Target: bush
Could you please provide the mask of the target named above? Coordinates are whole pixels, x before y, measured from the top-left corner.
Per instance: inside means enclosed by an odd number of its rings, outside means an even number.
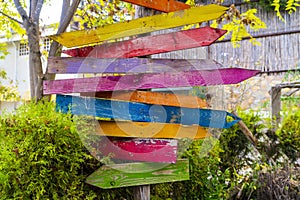
[[[288,116],[283,119],[281,127],[276,131],[276,135],[277,135],[280,141],[280,145],[279,145],[281,149],[289,158],[293,162],[300,158],[300,111],[298,108],[296,111],[292,112],[289,113]]]
[[[40,102],[38,103],[27,103],[18,108],[15,113],[1,116],[0,121],[0,199],[99,199],[119,199],[130,196],[129,192],[124,189],[114,191],[110,190],[103,190],[91,186],[85,183],[86,177],[100,167],[100,162],[92,157],[83,145],[77,133],[77,129],[73,120],[75,119],[69,114],[56,113],[54,104],[47,102]],[[80,120],[82,124],[85,121]]]

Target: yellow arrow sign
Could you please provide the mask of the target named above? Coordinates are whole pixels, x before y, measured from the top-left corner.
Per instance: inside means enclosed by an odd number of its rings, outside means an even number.
[[[160,30],[182,26],[184,25],[198,23],[211,20],[218,18],[224,14],[228,8],[221,6],[212,4],[212,5],[203,6],[167,13],[146,17],[136,19],[124,22],[108,25],[91,30],[83,30],[79,31],[67,32],[57,35],[50,36],[50,38],[58,42],[67,47],[73,47],[86,45],[98,43],[104,41],[109,40],[141,34],[147,33]]]
[[[96,133],[103,136],[124,137],[129,137],[152,138],[175,138],[177,139],[182,138],[201,139],[212,135],[206,129],[197,125],[185,126],[177,124],[152,123],[146,122],[130,122],[120,121],[116,122],[110,121],[99,121],[99,125],[96,129]]]

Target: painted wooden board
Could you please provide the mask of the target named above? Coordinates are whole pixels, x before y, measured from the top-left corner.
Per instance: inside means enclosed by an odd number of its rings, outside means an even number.
[[[186,4],[179,1],[171,0],[123,0],[123,1],[141,6],[149,8],[163,12],[172,12],[185,9],[190,8],[190,6]]]
[[[206,101],[195,96],[180,95],[171,93],[158,92],[144,91],[140,91],[134,90],[136,91],[111,91],[91,93],[81,93],[80,97],[81,96],[87,96],[99,98],[107,98],[115,100],[119,100],[143,103],[154,104],[172,106],[186,107],[193,108],[205,108],[207,107],[207,103]]]
[[[96,127],[95,133],[102,136],[123,137],[128,137],[133,138],[137,137],[142,138],[169,138],[180,139],[184,138],[197,139],[202,139],[211,135],[206,128],[201,127],[197,125],[189,125],[191,126],[177,124],[173,124],[141,122],[137,122],[117,121],[118,122],[110,121],[99,121],[99,126]]]
[[[177,157],[177,140],[169,139],[146,139],[148,138],[140,139],[116,138],[101,137],[101,139],[97,145],[95,150],[99,153],[104,156],[109,156],[110,158],[123,160],[138,161],[150,162],[171,163],[176,163]]]
[[[250,70],[238,68],[222,68],[224,69],[180,72],[170,72],[142,74],[137,74],[121,76],[113,76],[99,77],[87,78],[69,79],[49,81],[43,81],[43,90],[44,94],[62,94],[84,92],[116,91],[121,90],[131,90],[142,89],[163,88],[182,87],[199,86],[222,85],[238,83],[258,74],[261,71],[255,70]]]
[[[212,69],[218,69],[222,67],[222,65],[213,60],[201,59],[162,59],[140,58],[109,58],[105,59],[93,58],[63,57],[52,57],[48,59],[48,64],[49,72],[58,74],[61,73],[126,73],[147,73],[170,72],[195,70]]]
[[[241,120],[238,117],[225,111],[206,109],[187,108],[183,108],[172,106],[167,106],[155,105],[132,102],[101,99],[64,95],[57,95],[56,98],[57,109],[62,112],[66,113],[70,112],[76,115],[85,115],[103,118],[108,118],[141,122],[149,122],[168,123],[188,125],[199,125],[204,127],[219,128],[228,128]],[[227,117],[231,117],[234,121],[227,121]]]
[[[214,42],[220,37],[226,33],[226,30],[217,29],[207,26],[205,27],[169,33],[151,36],[145,36],[119,42],[104,43],[96,46],[89,46],[80,48],[65,50],[62,52],[74,57],[83,57],[106,58],[127,58],[143,56],[174,51],[211,45]]]
[[[179,160],[174,164],[152,163],[127,163],[123,164],[107,165],[103,166],[96,171],[87,178],[86,183],[105,189],[135,186],[153,184],[189,180],[189,164],[188,160]]]
[[[104,41],[136,35],[171,28],[182,26],[184,25],[198,23],[211,20],[216,19],[223,15],[229,8],[217,5],[211,5],[196,7],[192,8],[169,13],[165,15],[165,13],[157,15],[145,17],[123,22],[104,26],[89,30],[83,30],[79,31],[67,32],[57,35],[50,36],[50,38],[69,48],[72,47],[94,44]]]

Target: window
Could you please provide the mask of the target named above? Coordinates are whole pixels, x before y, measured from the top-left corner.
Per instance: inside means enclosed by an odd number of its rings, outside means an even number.
[[[49,52],[51,44],[51,41],[52,43],[51,39],[47,38],[44,38],[43,43],[43,51],[45,51]]]
[[[20,43],[19,48],[19,56],[29,55],[29,48],[27,43]]]

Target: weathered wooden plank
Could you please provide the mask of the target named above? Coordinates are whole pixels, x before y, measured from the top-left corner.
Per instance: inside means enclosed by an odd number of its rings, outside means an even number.
[[[201,127],[197,125],[189,125],[191,126],[176,124],[155,123],[143,122],[136,122],[116,121],[118,122],[110,121],[99,121],[99,126],[97,126],[95,130],[95,134],[104,136],[121,137],[128,137],[133,138],[137,137],[142,138],[169,138],[180,139],[184,138],[197,139],[202,139],[211,135],[206,128]]]
[[[222,67],[222,65],[212,60],[202,59],[162,59],[140,58],[111,58],[104,59],[94,58],[62,57],[53,57],[48,59],[48,64],[49,72],[58,74],[59,73],[153,73],[173,71],[186,71],[193,70],[214,69],[218,69]]]
[[[217,29],[208,26],[199,28],[164,34],[151,36],[140,37],[132,39],[119,42],[105,43],[95,46],[91,46],[73,49],[65,50],[62,52],[74,57],[83,57],[106,58],[127,58],[143,56],[173,51],[186,49],[199,47],[204,46],[209,46],[220,37],[226,33],[226,30]],[[50,70],[53,72],[56,70]]]
[[[100,153],[104,156],[108,156],[114,159],[126,160],[135,161],[153,162],[166,163],[176,163],[177,157],[177,140],[167,139],[150,139],[146,138],[142,139],[115,138],[101,137],[100,143],[96,145],[95,150]]]
[[[87,96],[101,98],[107,98],[115,100],[122,100],[127,101],[154,104],[172,106],[186,107],[193,108],[204,108],[208,107],[206,101],[195,96],[180,95],[171,93],[156,92],[144,91],[105,91],[107,92],[85,93],[81,93],[81,96]]]
[[[107,91],[130,90],[142,89],[161,88],[200,86],[218,85],[235,84],[254,76],[260,72],[257,70],[251,70],[236,68],[223,68],[225,69],[181,72],[171,72],[143,74],[119,76],[112,76],[88,78],[68,79],[63,80],[45,81],[43,83],[43,90],[44,94],[62,94],[82,92],[94,92]]]
[[[179,160],[174,164],[152,163],[127,163],[123,164],[107,165],[103,166],[95,172],[88,177],[86,181],[89,184],[105,189],[125,187],[143,185],[170,182],[189,180],[189,164],[188,160]]]
[[[190,6],[189,5],[178,1],[172,0],[123,0],[123,1],[141,6],[149,8],[163,12],[167,12],[166,13],[190,8]]]
[[[160,30],[182,26],[188,24],[192,24],[207,21],[218,18],[224,14],[229,8],[211,4],[213,5],[202,6],[173,12],[166,14],[165,13],[157,15],[140,18],[120,23],[113,24],[104,26],[91,30],[83,30],[79,31],[67,32],[57,35],[50,36],[50,38],[58,42],[67,47],[72,47],[93,44],[101,42],[107,40],[111,40],[139,34],[147,33]]]
[[[189,125],[196,124],[204,127],[219,128],[229,128],[241,119],[234,115],[225,111],[207,109],[185,108],[184,107],[166,106],[147,104],[132,102],[121,101],[102,99],[98,99],[87,97],[83,97],[64,95],[57,95],[56,98],[57,109],[66,113],[70,111],[72,114],[79,115],[86,115],[98,117],[142,122],[150,122],[169,123]],[[226,121],[229,116],[234,120],[232,121]]]

